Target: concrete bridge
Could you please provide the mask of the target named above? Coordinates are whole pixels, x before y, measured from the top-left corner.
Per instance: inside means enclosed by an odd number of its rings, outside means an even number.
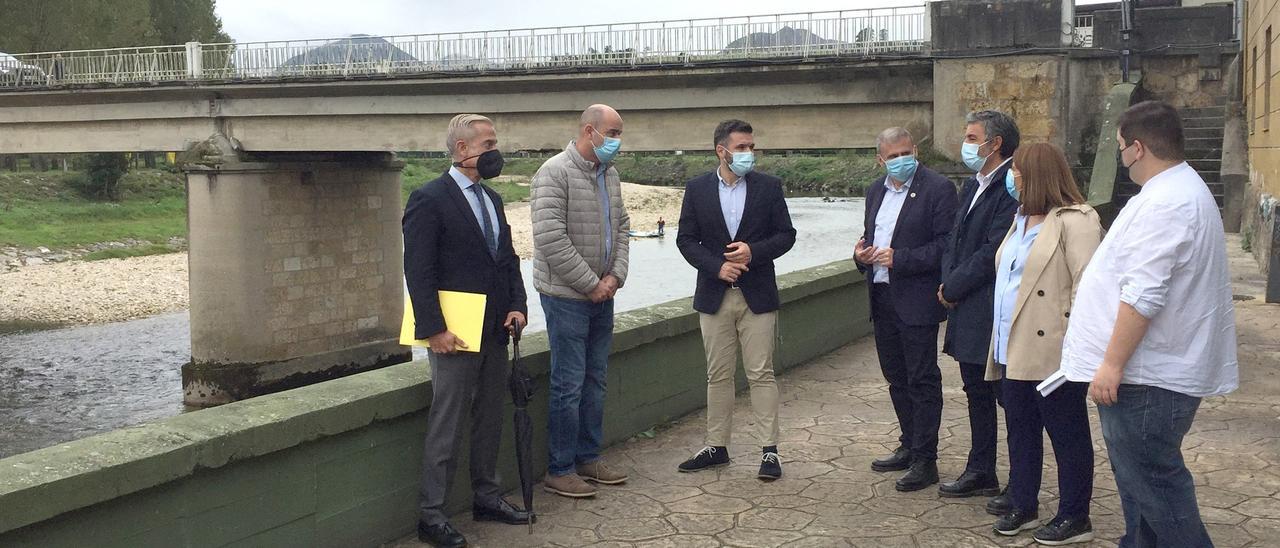
[[[1025,140],[1058,142],[1084,171],[1114,150],[1102,107],[1113,84],[1122,79],[1114,53],[1082,46],[1094,16],[1073,18],[1069,1],[1012,2],[997,12],[978,5],[937,3],[924,7],[414,37],[354,38],[318,43],[215,44],[17,55],[24,75],[0,90],[0,154],[181,150],[188,179],[192,360],[184,369],[184,396],[191,405],[213,405],[407,360],[410,354],[396,342],[402,307],[400,151],[442,151],[441,127],[457,112],[482,112],[497,121],[504,150],[558,150],[572,136],[578,112],[588,104],[606,101],[626,117],[625,151],[710,150],[710,128],[728,116],[751,120],[763,149],[778,150],[870,148],[882,127],[905,124],[924,147],[956,155],[966,112],[978,108],[1000,108],[1018,118]],[[1199,46],[1148,54],[1144,89],[1181,107],[1216,106],[1228,94],[1221,74],[1236,52],[1229,46]],[[1116,171],[1104,160],[1090,190],[1111,202]],[[968,32],[978,21],[1009,27],[996,38]],[[1232,15],[1203,8],[1210,22]],[[1030,44],[1038,48],[1009,50],[1007,44]]]

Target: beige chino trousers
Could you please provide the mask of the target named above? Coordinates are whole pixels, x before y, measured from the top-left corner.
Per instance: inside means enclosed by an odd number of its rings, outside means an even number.
[[[732,419],[736,388],[734,379],[739,347],[742,351],[744,368],[750,391],[750,400],[757,426],[757,436],[762,446],[776,445],[779,435],[778,417],[779,393],[774,373],[773,360],[776,339],[777,311],[757,315],[751,312],[740,289],[729,288],[716,314],[700,314],[700,324],[707,361],[707,446],[729,446],[732,430]]]

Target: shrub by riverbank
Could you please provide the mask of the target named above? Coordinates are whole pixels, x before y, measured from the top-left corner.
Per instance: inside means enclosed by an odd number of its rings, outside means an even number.
[[[788,192],[813,195],[850,196],[864,196],[868,185],[884,174],[883,169],[878,166],[874,152],[858,150],[827,153],[761,153],[757,161],[757,169],[781,178]],[[651,153],[624,153],[618,156],[615,165],[619,172],[621,180],[638,184],[681,187],[689,180],[716,167],[716,157],[708,152],[683,154]],[[406,183],[447,171],[450,164],[446,158],[412,158],[407,161]],[[525,158],[517,157],[507,158],[503,174],[531,177],[549,155]],[[921,161],[928,165],[941,165],[949,163],[943,156],[930,150],[921,151]]]

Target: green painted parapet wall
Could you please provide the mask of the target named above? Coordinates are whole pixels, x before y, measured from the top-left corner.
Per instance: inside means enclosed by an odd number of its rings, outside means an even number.
[[[0,460],[0,547],[100,546],[139,547],[209,546],[338,547],[373,546],[411,534],[415,526],[418,483],[430,389],[425,361],[416,361],[174,417]],[[606,443],[612,444],[705,406],[705,368],[697,317],[688,298],[618,315],[609,372],[605,430]],[[781,276],[782,300],[776,367],[783,371],[871,333],[865,279],[846,261]],[[535,426],[535,470],[545,470],[547,344],[543,333],[527,337],[521,347],[539,388],[531,409]],[[507,486],[516,487],[509,421],[500,461]],[[456,511],[469,504],[465,462],[461,463],[452,502]]]

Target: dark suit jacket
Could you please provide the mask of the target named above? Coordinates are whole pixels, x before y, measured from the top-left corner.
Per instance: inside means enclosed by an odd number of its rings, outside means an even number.
[[[745,242],[751,249],[752,257],[748,269],[737,281],[751,312],[759,314],[778,310],[780,304],[773,261],[791,249],[795,242],[796,231],[792,226],[780,178],[752,171],[745,176],[745,205],[736,237],[730,237],[720,204],[717,173],[713,170],[686,183],[676,245],[688,262],[698,270],[693,308],[701,313],[716,314],[729,285],[718,277],[724,261],[725,245],[735,241]]]
[[[936,293],[941,277],[941,263],[954,223],[958,197],[954,185],[949,179],[921,165],[917,170],[897,219],[890,246],[894,251],[893,260],[894,264],[889,273],[889,291],[894,310],[904,324],[922,326],[940,323],[946,319],[946,311],[936,298]],[[876,218],[887,191],[884,184],[887,177],[881,177],[867,189],[863,238],[869,246],[874,243]],[[858,263],[857,268],[868,275],[868,289],[871,288],[872,267]]]
[[[990,348],[994,301],[995,255],[1013,221],[1018,203],[1005,188],[1004,177],[1011,164],[1007,163],[993,172],[992,185],[981,194],[971,211],[968,207],[980,186],[975,176],[968,179],[962,188],[953,233],[942,264],[942,281],[945,286],[944,298],[958,305],[950,311],[943,351],[963,363],[985,363]]]
[[[508,336],[502,324],[510,310],[527,313],[526,296],[518,257],[515,252],[500,196],[490,188],[482,186],[496,208],[500,232],[497,259],[490,255],[480,225],[471,207],[451,175],[445,174],[411,193],[402,221],[405,275],[415,318],[415,339],[425,339],[446,329],[437,294],[438,289],[486,294],[484,341],[463,341],[474,348],[476,343],[506,345]]]

